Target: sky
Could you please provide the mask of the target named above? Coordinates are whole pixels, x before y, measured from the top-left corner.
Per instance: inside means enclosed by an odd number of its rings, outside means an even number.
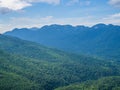
[[[25,28],[39,27],[39,28],[45,25],[57,24],[66,25],[64,24],[69,24],[74,26],[79,25],[91,26],[99,23],[112,24],[116,25],[120,25],[120,0],[0,0],[0,33],[5,33],[3,32],[9,31],[15,28]]]

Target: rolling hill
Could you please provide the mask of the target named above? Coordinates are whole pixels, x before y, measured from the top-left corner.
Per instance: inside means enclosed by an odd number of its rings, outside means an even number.
[[[89,80],[94,80],[107,76],[119,76],[120,74],[120,63],[113,60],[106,60],[87,56],[74,54],[65,52],[58,50],[50,48],[48,48],[37,43],[32,42],[9,36],[4,35],[0,35],[0,89],[3,90],[11,90],[9,89],[18,90],[52,90],[56,88],[74,83],[78,82],[79,83]]]
[[[30,29],[25,28],[17,29],[17,28],[11,31],[4,33],[6,35],[14,36],[22,39],[31,41],[39,43],[46,46],[55,48],[63,50],[68,52],[83,54],[99,56],[103,58],[110,59],[118,60],[119,62],[120,54],[120,44],[119,40],[120,36],[120,26],[113,25],[111,24],[107,25],[103,24],[98,24],[91,27],[81,26],[76,26],[76,27],[69,25],[57,25],[43,26],[42,28]]]

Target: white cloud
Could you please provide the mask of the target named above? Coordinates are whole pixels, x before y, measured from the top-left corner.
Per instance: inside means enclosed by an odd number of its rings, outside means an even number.
[[[31,4],[25,1],[21,0],[0,0],[0,7],[2,8],[6,8],[12,10],[16,10],[14,11],[22,9],[28,6],[31,6]]]
[[[120,18],[120,13],[116,13],[118,14],[114,14],[109,17],[113,18]]]
[[[10,25],[8,24],[0,24],[0,33],[4,32],[9,29],[7,28],[10,28]]]
[[[60,3],[60,0],[26,0],[24,1],[33,2],[41,2],[51,4],[55,4],[55,5]]]
[[[120,0],[109,0],[109,3],[114,6],[117,7],[119,7],[120,9]]]
[[[32,3],[38,2],[52,4],[59,4],[60,2],[60,0],[0,0],[0,9],[7,9],[15,11],[20,10],[26,7],[31,6],[32,6]]]
[[[107,24],[113,24],[120,25],[120,13],[115,13],[117,14],[110,15],[105,18],[102,19],[103,22]]]
[[[45,17],[28,18],[24,17],[16,18],[15,17],[10,19],[11,20],[7,20],[7,23],[4,23],[4,24],[0,26],[1,27],[0,29],[0,33],[1,33],[11,30],[15,28],[25,28],[25,27],[29,28],[36,27],[40,27],[46,25],[56,24],[60,24],[64,25],[66,24],[70,24],[75,26],[76,25],[88,25],[90,26],[95,24],[94,19],[93,21],[92,17],[80,17],[66,18],[56,18],[52,16],[47,16]],[[91,22],[92,21],[94,22]]]
[[[91,4],[91,1],[89,0],[83,0],[85,1],[79,0],[71,0],[66,4],[69,6],[76,4],[78,4],[82,6],[87,6]]]
[[[1,21],[0,24],[0,33],[1,33],[11,30],[15,28],[29,28],[36,27],[40,27],[47,24],[51,24],[54,22],[50,22],[54,19],[53,18],[52,16],[48,16],[44,17],[36,17],[32,18],[24,17],[18,17],[20,18],[13,17],[8,20],[6,21],[8,22],[4,21],[6,22]],[[1,23],[2,22],[4,23]]]

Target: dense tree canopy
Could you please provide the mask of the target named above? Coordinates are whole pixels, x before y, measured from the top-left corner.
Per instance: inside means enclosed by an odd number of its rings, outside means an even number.
[[[84,81],[91,80],[99,79],[99,78],[107,76],[116,76],[120,75],[120,67],[119,62],[117,62],[113,60],[106,60],[94,57],[85,56],[83,55],[79,55],[68,53],[54,49],[48,48],[40,45],[36,43],[26,41],[16,38],[13,37],[0,35],[0,90],[8,90],[12,89],[17,90],[38,90],[36,89],[43,90],[52,90],[59,87],[68,85],[76,82],[80,83]]]
[[[120,76],[115,76],[113,77],[109,77],[101,78],[97,80],[92,81],[88,81],[80,84],[75,84],[64,87],[58,88],[54,90],[120,90]]]

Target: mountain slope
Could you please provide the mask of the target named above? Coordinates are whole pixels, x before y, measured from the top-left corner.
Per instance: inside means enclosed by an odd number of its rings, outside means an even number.
[[[54,90],[120,90],[120,76],[115,76],[117,77],[107,77],[103,78],[93,81],[88,81],[84,83],[79,84],[75,84],[64,87],[62,87]]]
[[[38,90],[38,85],[34,82],[33,82],[27,78],[19,74],[18,72],[20,72],[20,68],[20,67],[15,63],[20,61],[16,61],[18,60],[9,54],[7,53],[6,53],[1,50],[0,51],[0,90],[34,90],[32,89]],[[23,74],[24,72],[21,71]]]
[[[97,24],[92,27],[78,26],[74,27],[69,25],[55,25],[45,26],[41,28],[39,28],[35,30],[25,28],[21,29],[14,29],[13,31],[7,32],[6,31],[5,35],[9,35],[21,38],[22,39],[37,42],[43,45],[60,49],[66,51],[78,53],[93,55],[96,55],[107,58],[108,59],[112,59],[119,60],[120,56],[120,44],[119,40],[120,36],[120,26],[110,25],[101,24]]]
[[[13,77],[12,78],[11,73],[14,74],[15,78],[15,80],[17,80],[22,77],[22,78],[19,83],[22,83],[23,79],[25,79],[28,83],[24,84],[23,82],[24,85],[28,84],[28,89],[32,87],[33,87],[32,90],[34,90],[34,88],[41,90],[52,90],[58,87],[68,85],[72,83],[78,82],[82,82],[88,80],[92,80],[97,79],[101,77],[108,76],[116,76],[120,75],[120,63],[115,61],[109,60],[109,61],[91,57],[80,55],[72,54],[61,51],[54,49],[49,48],[39,45],[39,44],[27,41],[12,37],[8,36],[0,35],[0,71],[5,72],[5,75],[7,74],[8,75],[4,77],[5,84],[7,78],[11,77],[10,81],[8,78],[9,83]],[[13,78],[13,86],[15,82]],[[9,88],[10,87],[4,86],[5,87]],[[3,83],[3,81],[0,82],[1,83]],[[3,76],[4,74],[4,73],[2,74]],[[0,87],[1,89],[2,87],[2,86]]]

